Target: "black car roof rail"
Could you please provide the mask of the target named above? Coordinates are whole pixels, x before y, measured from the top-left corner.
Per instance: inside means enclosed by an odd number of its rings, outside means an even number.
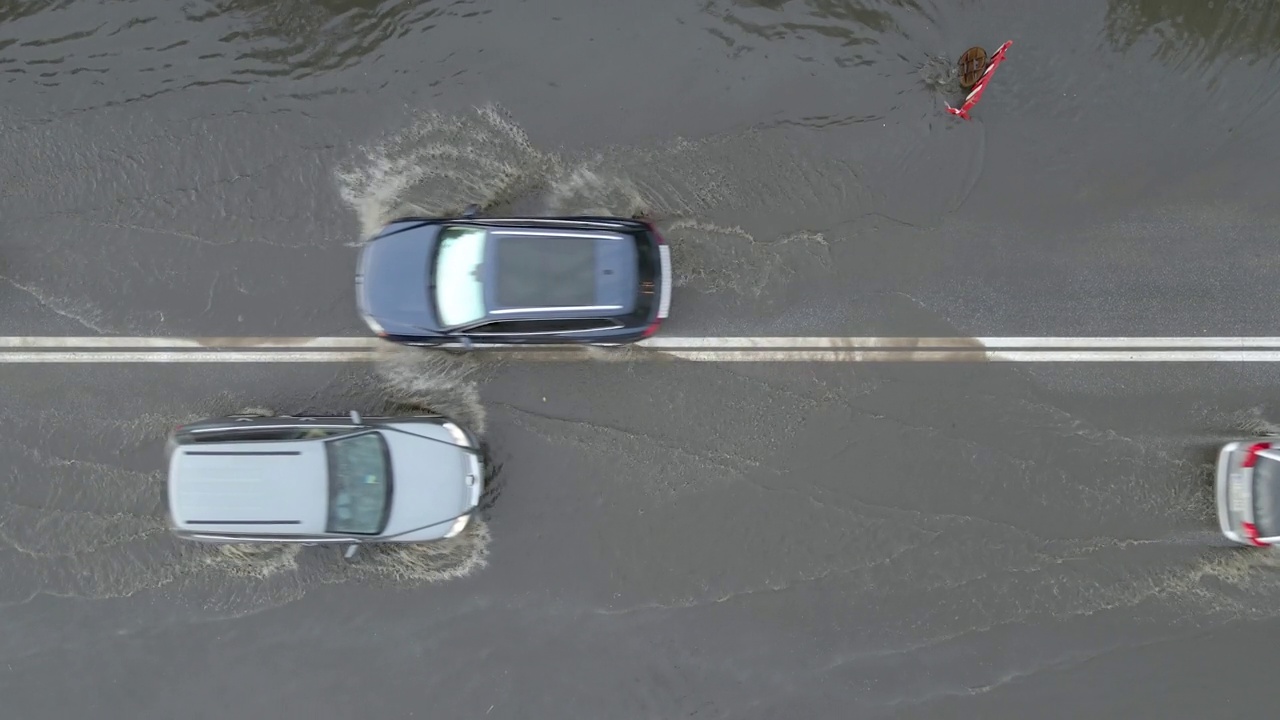
[[[291,450],[255,451],[204,450],[183,450],[183,454],[191,456],[294,456],[301,455],[301,451]]]
[[[192,525],[298,525],[302,524],[300,520],[188,520],[183,524]]]

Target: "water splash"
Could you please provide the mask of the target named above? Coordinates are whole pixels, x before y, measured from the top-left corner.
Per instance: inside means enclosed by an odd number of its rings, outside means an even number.
[[[655,147],[612,147],[575,157],[534,147],[525,132],[499,107],[490,105],[457,115],[423,113],[407,129],[365,149],[337,172],[341,195],[358,217],[362,242],[392,219],[409,215],[450,216],[475,203],[489,214],[642,216],[658,222],[674,246],[683,245],[673,256],[677,274],[685,282],[710,291],[732,288],[758,296],[762,283],[784,280],[788,262],[775,251],[795,240],[815,247],[829,242],[820,232],[802,232],[770,242],[759,241],[741,227],[721,225],[704,218],[720,212],[744,213],[786,205],[789,214],[872,202],[855,169],[837,160],[815,163],[807,153],[780,147],[776,139],[756,130],[700,141],[677,139]],[[747,184],[739,179],[744,173],[755,178]],[[767,174],[749,171],[767,166]],[[744,157],[753,167],[741,168]]]
[[[456,537],[431,543],[374,545],[363,547],[352,561],[336,560],[326,564],[324,571],[315,579],[327,583],[361,582],[385,584],[400,587],[411,587],[463,578],[487,567],[488,549],[491,538],[489,528],[483,520],[475,519]]]
[[[951,59],[939,56],[930,56],[917,68],[918,76],[924,85],[935,92],[952,95],[960,93],[959,72],[956,62]]]
[[[663,225],[662,230],[672,247],[674,281],[677,287],[690,286],[711,293],[730,291],[758,298],[767,290],[784,282],[795,273],[784,250],[791,243],[807,249],[827,247],[825,237],[820,233],[798,232],[772,241],[761,241],[740,226],[722,226],[707,222],[689,219],[682,219]]]
[[[478,435],[484,435],[486,428],[486,413],[480,398],[478,375],[492,371],[497,362],[493,359],[482,359],[474,354],[399,346],[393,346],[382,349],[376,368],[394,405],[406,409],[441,414],[456,420]]]
[[[454,116],[431,112],[420,115],[409,127],[379,143],[365,148],[363,155],[337,171],[340,195],[356,213],[364,240],[394,218],[409,215],[440,216],[456,215],[473,202],[490,211],[543,191],[551,178],[561,173],[561,159],[532,146],[525,132],[498,106],[485,105],[469,113]]]

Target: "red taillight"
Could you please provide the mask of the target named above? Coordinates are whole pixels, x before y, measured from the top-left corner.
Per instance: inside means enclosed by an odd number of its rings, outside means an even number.
[[[1243,522],[1242,525],[1242,529],[1245,536],[1253,545],[1260,547],[1265,547],[1266,543],[1260,541],[1258,529],[1254,523]]]
[[[1256,463],[1258,453],[1263,450],[1272,448],[1270,443],[1257,443],[1249,447],[1249,448],[1241,466],[1247,468],[1252,468]]]
[[[652,223],[646,223],[650,231],[656,240],[657,244],[664,245],[667,243],[663,237]]]
[[[645,330],[642,335],[642,339],[651,337],[657,332],[661,324],[661,321],[655,321],[648,326]]]

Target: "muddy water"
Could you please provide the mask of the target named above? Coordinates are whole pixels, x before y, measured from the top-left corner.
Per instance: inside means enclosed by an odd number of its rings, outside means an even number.
[[[39,2],[11,5],[0,38],[6,93],[0,149],[7,256],[1,282],[11,334],[30,331],[204,334],[319,334],[361,331],[350,307],[353,248],[384,216],[405,210],[435,211],[477,202],[499,209],[649,211],[668,220],[683,268],[674,329],[683,332],[846,332],[871,321],[913,325],[875,303],[904,292],[930,312],[979,335],[1041,332],[1178,333],[1182,320],[1243,332],[1266,302],[1225,292],[1228,283],[1263,284],[1266,267],[1225,263],[1237,248],[1265,247],[1279,224],[1263,182],[1270,172],[1277,12],[1266,2],[1099,2],[1035,6],[993,0],[971,3],[712,3],[701,6],[482,8],[470,3],[140,4],[105,7]],[[958,97],[949,62],[971,44],[993,47],[1007,38],[1016,42],[973,123],[940,112]],[[1162,311],[1191,296],[1195,307]],[[545,43],[537,27],[565,40]]]
[[[170,429],[197,418],[240,413],[268,414],[307,412],[341,416],[353,408],[369,414],[391,411],[447,413],[484,435],[484,414],[474,382],[475,368],[447,357],[390,355],[379,374],[333,379],[342,392],[317,399],[314,393],[282,394],[277,383],[269,394],[290,406],[247,406],[235,396],[247,397],[255,384],[250,376],[243,379],[242,390],[181,397],[136,397],[104,380],[104,389],[76,400],[75,394],[51,390],[62,399],[47,405],[31,405],[13,394],[6,406],[21,410],[22,422],[8,421],[2,442],[11,467],[0,502],[0,555],[5,556],[6,576],[0,604],[23,606],[47,597],[105,600],[146,596],[168,608],[152,617],[189,618],[236,617],[299,600],[309,588],[338,583],[411,587],[464,576],[485,566],[490,533],[482,517],[457,538],[431,545],[366,549],[354,564],[343,561],[338,550],[295,546],[217,546],[179,542],[167,531],[163,501],[162,443]],[[199,388],[203,373],[183,374]],[[284,383],[306,389],[306,383]]]
[[[0,500],[4,656],[19,666],[4,689],[30,717],[52,716],[50,697],[95,708],[103,691],[122,715],[171,717],[218,694],[196,681],[159,699],[146,678],[178,657],[198,619],[237,618],[219,679],[254,689],[234,699],[240,715],[273,715],[282,698],[315,717],[332,713],[350,666],[254,676],[232,647],[283,659],[316,626],[330,645],[369,664],[394,656],[412,668],[349,712],[421,710],[422,697],[388,690],[442,680],[429,699],[443,716],[562,717],[570,707],[598,716],[932,715],[1027,715],[1054,697],[1059,668],[1089,668],[1088,660],[1154,643],[1193,658],[1195,632],[1276,618],[1274,558],[1202,548],[1212,518],[1205,488],[1214,442],[1271,428],[1270,369],[1037,368],[990,371],[698,366],[645,362],[523,369],[429,353],[391,352],[372,369],[92,370],[6,368],[0,450],[10,467]],[[0,6],[0,333],[27,334],[297,335],[362,333],[350,289],[356,246],[387,218],[481,204],[492,211],[648,213],[670,238],[678,268],[673,334],[1197,335],[1269,334],[1278,214],[1273,200],[1280,10],[1265,0],[1118,0],[1071,3],[827,1],[675,3],[275,2],[111,3],[40,0]],[[182,420],[262,404],[288,412],[427,406],[483,430],[513,480],[491,518],[451,545],[368,556],[352,566],[315,549],[217,550],[177,546],[163,531],[158,496],[160,438]],[[970,123],[941,113],[960,98],[951,61],[968,47],[1016,43]],[[130,658],[141,673],[124,678],[80,651],[86,642]],[[1139,676],[1126,689],[1155,709],[1168,689]],[[110,639],[152,626],[157,634],[133,647]],[[41,687],[79,666],[65,696]],[[476,653],[441,653],[442,637]],[[333,630],[353,615],[365,632]],[[470,687],[456,677],[501,678]]]

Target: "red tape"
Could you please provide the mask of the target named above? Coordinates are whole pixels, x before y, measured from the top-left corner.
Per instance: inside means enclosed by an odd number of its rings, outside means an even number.
[[[995,70],[1005,59],[1007,50],[1012,44],[1012,39],[1000,46],[992,56],[988,65],[960,108],[954,108],[947,104],[947,113],[966,119],[970,119],[969,111],[978,103]]]

